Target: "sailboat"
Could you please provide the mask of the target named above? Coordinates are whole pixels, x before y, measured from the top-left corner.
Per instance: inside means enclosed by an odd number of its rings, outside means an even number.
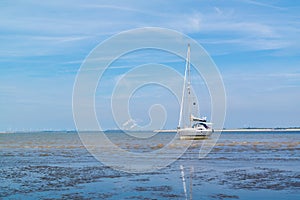
[[[181,102],[180,111],[179,124],[178,122],[177,132],[181,139],[204,139],[209,137],[213,132],[212,123],[208,122],[206,117],[196,117],[198,113],[197,109],[198,107],[196,104],[195,97],[191,85],[191,80],[190,57],[190,44],[188,44],[188,48],[186,60],[185,74],[184,79],[183,89]]]

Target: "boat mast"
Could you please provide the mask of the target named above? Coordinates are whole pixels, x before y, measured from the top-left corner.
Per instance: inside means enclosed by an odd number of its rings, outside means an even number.
[[[190,75],[190,68],[189,70],[190,66],[190,44],[188,44],[188,49],[187,53],[186,62],[184,78],[183,88],[182,95],[181,104],[180,115],[178,127],[179,129],[181,124],[183,112],[184,100],[185,95],[186,83],[187,73],[189,77]],[[190,81],[188,77],[188,84],[189,84],[190,84]],[[189,88],[189,85],[188,85],[188,87]],[[190,89],[187,90],[190,91],[188,90]]]
[[[187,88],[188,92],[188,109],[189,123],[190,121],[189,127],[193,126],[192,125],[192,113],[191,108],[192,110],[191,105],[191,82],[190,67],[190,44],[188,44],[187,60],[187,64],[188,78]]]

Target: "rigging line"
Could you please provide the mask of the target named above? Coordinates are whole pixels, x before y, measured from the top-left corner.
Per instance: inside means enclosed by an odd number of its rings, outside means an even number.
[[[182,121],[183,109],[184,98],[185,94],[186,81],[186,77],[188,72],[189,60],[189,54],[190,44],[188,44],[188,48],[186,60],[185,72],[184,77],[184,81],[182,93],[181,106],[179,120],[178,127],[179,129]]]

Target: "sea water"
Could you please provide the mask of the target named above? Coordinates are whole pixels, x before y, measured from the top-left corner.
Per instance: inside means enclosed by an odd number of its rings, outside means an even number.
[[[176,161],[160,170],[147,173],[128,173],[116,170],[106,166],[93,157],[86,149],[76,132],[24,132],[20,133],[0,134],[0,199],[187,199],[252,199],[256,198],[263,199],[300,199],[300,132],[278,132],[222,133],[217,143],[209,154],[205,158],[199,159],[198,154],[202,141],[197,141]],[[127,151],[138,152],[148,152],[161,148],[173,138],[175,134],[169,133],[160,134],[149,140],[137,140],[126,136],[122,133],[113,133],[106,133],[111,141]],[[183,182],[182,172],[186,181]],[[183,188],[185,183],[186,193]]]

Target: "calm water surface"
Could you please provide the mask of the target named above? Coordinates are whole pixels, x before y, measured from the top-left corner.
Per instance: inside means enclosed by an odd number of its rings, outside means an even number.
[[[203,159],[198,159],[198,154],[201,141],[196,141],[180,159],[163,169],[156,172],[137,174],[133,174],[117,171],[105,166],[98,161],[85,149],[76,133],[68,133],[62,132],[44,133],[24,133],[0,134],[0,199],[184,199],[188,198],[199,199],[300,199],[300,132],[290,133],[285,132],[251,133],[223,133],[212,151]],[[150,140],[137,141],[120,133],[110,133],[109,138],[120,147],[135,152],[151,151],[163,147],[174,135],[172,134],[160,134]],[[184,174],[186,182],[186,195],[183,188],[181,164],[184,168]]]

